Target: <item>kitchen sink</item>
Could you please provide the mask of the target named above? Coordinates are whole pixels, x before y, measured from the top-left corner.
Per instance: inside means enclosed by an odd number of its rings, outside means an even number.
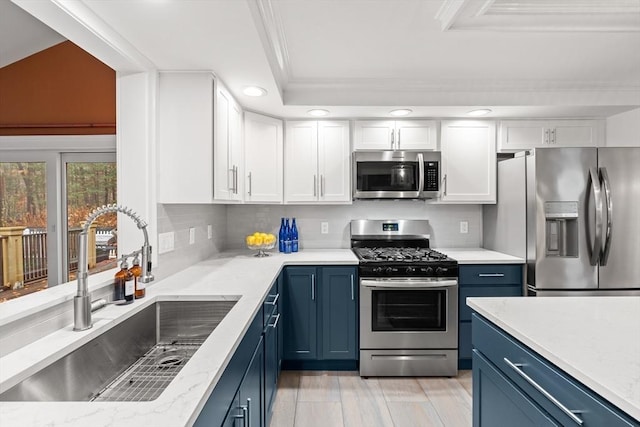
[[[175,377],[195,352],[237,302],[232,300],[199,301],[161,301],[153,304],[9,389],[0,395],[0,401],[148,401],[156,399]]]

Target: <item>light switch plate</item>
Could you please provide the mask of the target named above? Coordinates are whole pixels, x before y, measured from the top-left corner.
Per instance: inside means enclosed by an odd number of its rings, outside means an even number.
[[[189,244],[195,244],[195,229],[196,228],[193,227],[189,228]]]
[[[207,237],[208,239],[212,239],[212,233],[213,235],[212,229],[212,225],[208,224],[210,225],[207,225]]]
[[[158,236],[158,253],[160,254],[172,251],[174,250],[174,232],[168,232],[164,233],[160,233]]]
[[[468,221],[460,221],[460,233],[463,234],[467,234],[468,232]]]
[[[329,232],[329,226],[328,222],[321,222],[321,234],[328,234]]]

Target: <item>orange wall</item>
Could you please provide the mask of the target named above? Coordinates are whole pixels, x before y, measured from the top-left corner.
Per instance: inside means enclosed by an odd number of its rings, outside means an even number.
[[[0,69],[0,135],[44,135],[67,134],[115,134],[116,112],[116,88],[115,71],[69,41],[65,41]]]

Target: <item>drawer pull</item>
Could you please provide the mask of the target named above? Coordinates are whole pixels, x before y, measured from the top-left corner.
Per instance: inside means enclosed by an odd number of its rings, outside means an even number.
[[[266,301],[265,303],[269,305],[275,306],[279,298],[280,293],[276,293],[278,294],[275,294],[273,301]],[[271,295],[269,296],[274,296],[272,295]]]
[[[574,412],[578,411],[572,411],[567,408],[553,396],[524,372],[521,368],[524,364],[515,364],[505,357],[503,359],[507,365],[511,368],[521,377],[542,394],[557,407],[574,421],[576,424],[581,425],[583,424],[583,420],[578,417]]]
[[[504,273],[479,273],[478,276],[481,277],[504,277]]]
[[[268,326],[274,328],[274,329],[278,327],[277,326],[281,315],[280,313],[275,316],[275,322],[272,324],[268,324]]]

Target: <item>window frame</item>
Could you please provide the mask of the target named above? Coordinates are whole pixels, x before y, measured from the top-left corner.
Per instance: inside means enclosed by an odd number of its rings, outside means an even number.
[[[66,200],[66,166],[63,159],[81,159],[85,162],[102,161],[105,160],[90,160],[107,158],[111,161],[117,161],[116,142],[116,135],[45,135],[41,136],[0,136],[0,162],[41,162],[46,164],[47,234],[47,288],[53,287],[68,282],[67,275],[67,256],[66,252],[67,244],[65,235],[67,231]]]

